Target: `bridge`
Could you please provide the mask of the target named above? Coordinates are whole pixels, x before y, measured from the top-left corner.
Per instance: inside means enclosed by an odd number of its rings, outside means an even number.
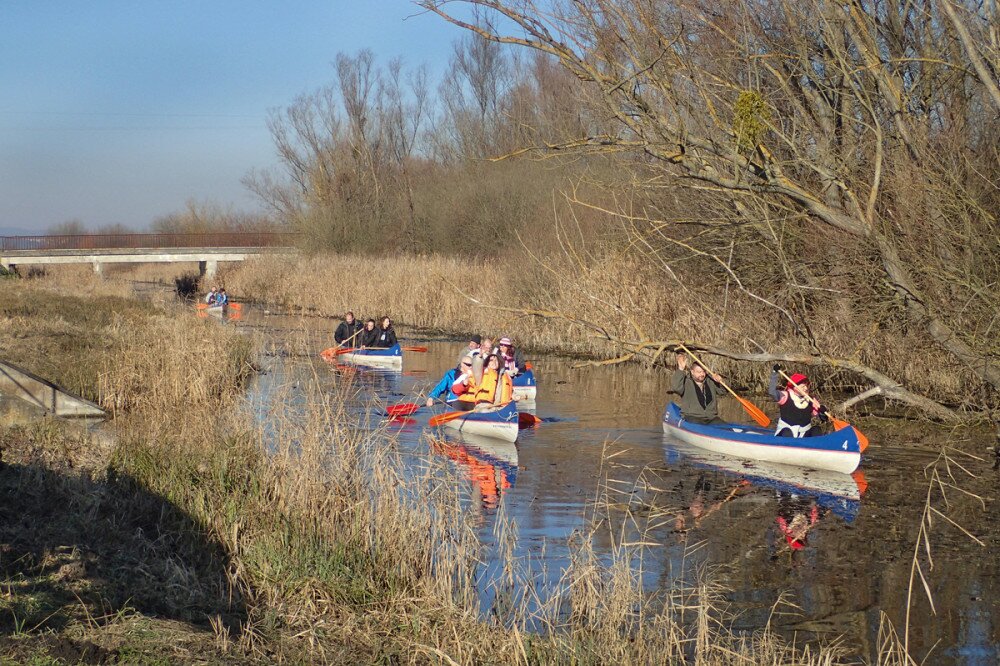
[[[216,233],[162,233],[0,236],[0,264],[4,269],[13,270],[22,265],[89,263],[98,275],[102,274],[102,265],[110,263],[198,262],[200,274],[210,278],[215,276],[219,261],[240,261],[265,254],[292,253],[299,235],[292,233],[262,232],[220,232]]]

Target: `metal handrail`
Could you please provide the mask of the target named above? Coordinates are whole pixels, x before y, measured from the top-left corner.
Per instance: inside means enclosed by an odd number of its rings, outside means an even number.
[[[219,248],[294,247],[300,234],[285,232],[215,232],[211,233],[151,233],[8,236],[0,236],[0,251],[115,249],[200,248]]]

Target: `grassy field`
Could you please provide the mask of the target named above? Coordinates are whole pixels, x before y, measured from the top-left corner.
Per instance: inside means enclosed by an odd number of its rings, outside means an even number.
[[[600,560],[592,550],[598,528],[642,522],[611,507],[605,482],[594,508],[593,532],[580,534],[561,586],[547,599],[532,597],[532,574],[523,563],[507,557],[495,601],[484,620],[475,581],[481,547],[462,501],[467,490],[444,459],[431,455],[421,469],[405,475],[394,439],[387,430],[362,428],[344,409],[358,389],[346,377],[331,391],[312,386],[288,387],[274,400],[274,418],[266,431],[249,413],[242,395],[254,342],[218,325],[178,315],[168,303],[152,308],[109,295],[76,301],[37,285],[17,284],[2,297],[20,303],[23,330],[42,330],[59,314],[67,363],[84,344],[107,356],[79,374],[82,390],[117,408],[110,438],[98,438],[53,420],[0,428],[0,559],[3,581],[0,599],[0,662],[48,664],[87,661],[154,664],[204,662],[444,663],[570,663],[829,664],[841,650],[794,647],[767,630],[748,635],[732,631],[718,592],[708,582],[650,597],[641,590],[642,571],[632,566],[643,546],[622,544]],[[517,530],[500,515],[500,553],[512,553]]]

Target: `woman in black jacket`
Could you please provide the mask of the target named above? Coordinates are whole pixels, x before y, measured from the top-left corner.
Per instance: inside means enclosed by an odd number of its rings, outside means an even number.
[[[375,326],[375,322],[372,318],[365,322],[365,327],[359,335],[359,346],[363,348],[375,347],[379,336],[379,332]]]
[[[396,336],[390,317],[384,316],[381,325],[376,341],[370,346],[377,348],[390,348],[398,344]]]

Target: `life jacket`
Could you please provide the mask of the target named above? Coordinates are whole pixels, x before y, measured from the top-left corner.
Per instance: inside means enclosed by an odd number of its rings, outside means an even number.
[[[510,377],[506,372],[499,373],[489,369],[485,369],[483,375],[482,383],[478,387],[475,396],[475,403],[485,403],[504,404],[508,402],[512,399],[513,387]],[[497,400],[498,382],[500,391],[499,400]]]
[[[451,390],[462,402],[475,403],[478,389],[473,375],[470,371],[460,375],[452,385]]]

